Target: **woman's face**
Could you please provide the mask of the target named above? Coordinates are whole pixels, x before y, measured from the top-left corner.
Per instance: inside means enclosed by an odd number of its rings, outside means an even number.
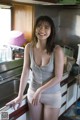
[[[40,40],[47,40],[48,36],[49,37],[51,33],[51,27],[49,23],[48,22],[44,22],[43,21],[39,22],[35,30],[35,34],[39,41]]]

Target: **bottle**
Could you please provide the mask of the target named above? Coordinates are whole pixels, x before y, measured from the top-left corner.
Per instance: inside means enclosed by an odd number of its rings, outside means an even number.
[[[11,61],[12,59],[12,51],[11,47],[8,46],[7,48],[6,55],[7,61]]]

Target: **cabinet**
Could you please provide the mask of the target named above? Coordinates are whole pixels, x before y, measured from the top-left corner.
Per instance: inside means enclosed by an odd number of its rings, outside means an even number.
[[[9,4],[10,5],[11,4],[11,0],[0,0],[0,4]]]
[[[80,0],[59,0],[59,3],[68,4],[73,4],[80,3]]]
[[[80,105],[80,101],[78,102],[75,101],[79,99],[77,98],[80,98],[80,89],[79,85],[78,85],[75,77],[71,77],[73,78],[68,78],[67,91],[66,107],[66,111],[64,111],[64,112],[59,118],[59,120],[80,120],[80,109],[78,109]],[[78,91],[78,95],[77,93]],[[64,107],[65,109],[65,106]]]
[[[79,93],[77,98],[77,84],[76,79],[74,76],[69,76],[68,78],[64,79],[61,83],[61,89],[62,99],[62,103],[60,111],[60,115],[62,115],[71,105],[75,103],[78,97],[79,99],[80,96],[80,92],[79,94],[80,90],[79,85],[78,88],[78,93]]]
[[[68,82],[67,95],[67,105],[66,108],[67,106],[66,110],[67,109],[76,101],[77,97],[77,86],[76,79],[74,78],[72,78],[72,80],[69,84]]]
[[[36,0],[38,1],[42,2],[46,2],[57,3],[59,1],[57,0]],[[35,0],[32,0],[34,1],[35,1]]]
[[[62,81],[61,84],[61,90],[62,100],[61,104],[60,115],[66,110],[66,105],[67,93],[67,79],[66,79]]]

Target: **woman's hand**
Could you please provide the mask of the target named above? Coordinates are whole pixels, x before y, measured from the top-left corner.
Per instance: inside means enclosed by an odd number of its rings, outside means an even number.
[[[41,94],[41,92],[40,88],[38,89],[37,90],[34,95],[32,100],[32,104],[35,105],[37,105],[39,102]]]
[[[13,107],[15,111],[15,106],[18,104],[17,109],[20,107],[22,101],[22,97],[18,97],[20,96],[17,97],[5,105],[8,106]]]

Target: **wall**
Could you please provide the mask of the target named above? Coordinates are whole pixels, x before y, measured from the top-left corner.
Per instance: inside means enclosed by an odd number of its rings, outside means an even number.
[[[80,37],[79,33],[80,27],[79,23],[80,19],[80,8],[79,6],[75,6],[75,5],[73,6],[36,6],[36,18],[41,15],[47,15],[51,17],[52,17],[52,18],[54,21],[56,28],[56,43],[64,45],[68,45],[72,47],[77,51],[77,44],[80,43]]]

